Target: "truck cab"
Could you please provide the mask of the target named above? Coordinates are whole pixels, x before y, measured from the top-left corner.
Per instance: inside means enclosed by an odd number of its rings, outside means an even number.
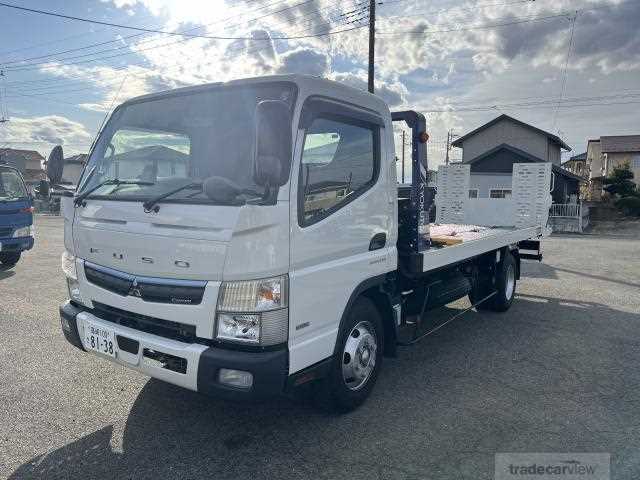
[[[394,355],[399,330],[416,308],[423,314],[430,292],[443,299],[471,294],[472,275],[479,278],[479,270],[466,269],[464,249],[457,248],[451,271],[431,275],[422,256],[429,243],[421,184],[414,185],[408,204],[412,209],[399,222],[393,122],[388,106],[379,97],[332,81],[298,74],[242,80],[180,89],[131,99],[115,109],[92,148],[74,198],[63,198],[66,249],[61,259],[71,299],[60,308],[63,334],[76,347],[151,376],[195,391],[230,399],[257,399],[290,392],[304,384],[312,384],[323,403],[347,411],[362,403],[374,386],[384,355]],[[514,236],[508,242],[484,244],[469,257],[483,257],[481,268],[488,272],[509,271],[513,279],[504,310],[511,304],[516,272]],[[408,122],[417,119],[416,139],[425,142],[424,117],[414,113],[397,117]],[[424,145],[415,147],[414,159],[422,156]],[[445,256],[439,255],[438,273],[443,271]],[[436,285],[455,285],[451,292]],[[399,230],[407,239],[399,242]]]
[[[0,264],[6,268],[12,267],[20,260],[22,252],[29,250],[33,247],[34,241],[32,229],[33,221],[33,212],[32,199],[28,192],[21,174],[17,169],[4,165],[0,165]]]

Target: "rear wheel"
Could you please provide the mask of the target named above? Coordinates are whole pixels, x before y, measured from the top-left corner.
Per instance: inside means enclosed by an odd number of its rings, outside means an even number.
[[[337,346],[329,375],[323,382],[318,385],[320,389],[318,399],[323,407],[330,410],[343,413],[353,410],[363,403],[369,395],[377,379],[381,367],[383,348],[383,329],[381,317],[375,305],[367,297],[360,297],[356,301],[348,315],[347,320],[339,333]]]
[[[0,263],[4,266],[11,267],[15,265],[19,260],[21,256],[21,252],[5,252],[0,254]]]
[[[491,305],[491,309],[498,312],[503,312],[509,309],[514,299],[516,288],[516,262],[512,254],[507,252],[497,270],[496,275],[496,289],[497,293],[490,299]]]
[[[475,304],[487,296],[494,291],[497,293],[483,302],[475,306],[478,311],[490,311],[503,312],[509,309],[513,301],[516,289],[516,262],[511,252],[506,252],[501,263],[497,265],[493,274],[487,274],[480,276],[476,284],[469,295],[470,303]]]

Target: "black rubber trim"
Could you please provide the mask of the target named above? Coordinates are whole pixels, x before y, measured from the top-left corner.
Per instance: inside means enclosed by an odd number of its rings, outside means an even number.
[[[66,340],[74,346],[81,350],[85,351],[79,336],[76,319],[77,315],[84,310],[74,305],[69,301],[59,307],[60,316],[68,321],[71,328],[70,332],[61,327]]]
[[[364,291],[376,286],[380,287],[380,293],[386,295],[391,300],[389,293],[385,292],[383,287],[389,280],[389,273],[387,273],[368,278],[359,284],[352,292],[343,311],[340,321],[338,332],[341,332],[344,324],[347,321],[348,315],[356,300]],[[334,350],[334,355],[337,353],[338,343],[337,341]],[[384,312],[381,312],[383,323],[385,323]]]
[[[336,98],[321,96],[311,96],[306,98],[303,105],[299,124],[301,128],[305,129],[309,127],[314,119],[320,116],[332,116],[335,118],[348,119],[352,122],[357,121],[363,124],[369,124],[381,127],[385,126],[383,118],[378,112],[358,106]]]
[[[298,387],[307,383],[324,378],[329,375],[332,363],[332,356],[295,373],[289,376],[287,382],[285,390],[287,393],[291,393]]]
[[[289,353],[287,349],[265,352],[257,352],[235,351],[212,347],[202,352],[199,360],[197,380],[197,387],[199,392],[208,395],[229,400],[262,400],[283,394],[288,376]],[[230,387],[219,383],[218,377],[220,368],[225,368],[251,372],[253,376],[253,386],[247,389]]]

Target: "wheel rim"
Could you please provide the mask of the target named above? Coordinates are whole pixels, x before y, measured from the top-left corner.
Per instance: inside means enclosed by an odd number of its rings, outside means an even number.
[[[505,296],[507,300],[511,299],[514,293],[515,287],[515,273],[513,265],[509,265],[506,274]]]
[[[370,323],[366,321],[362,321],[353,327],[346,340],[342,356],[342,367],[343,379],[347,387],[351,390],[359,390],[366,384],[375,369],[377,348],[377,342],[374,329]]]

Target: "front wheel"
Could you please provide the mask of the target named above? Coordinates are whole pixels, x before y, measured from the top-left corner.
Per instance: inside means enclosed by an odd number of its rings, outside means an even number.
[[[379,374],[381,367],[383,355],[383,330],[381,316],[372,301],[365,297],[360,297],[356,301],[348,315],[347,320],[339,333],[337,346],[329,375],[320,385],[319,400],[322,406],[330,410],[343,413],[353,410],[364,402],[372,390]]]
[[[15,265],[19,260],[21,256],[21,252],[5,252],[0,254],[0,263],[4,266],[11,267]]]

